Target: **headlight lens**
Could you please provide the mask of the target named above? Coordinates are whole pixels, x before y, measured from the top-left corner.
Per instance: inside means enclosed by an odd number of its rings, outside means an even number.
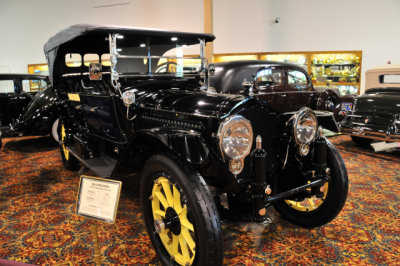
[[[317,130],[317,120],[313,111],[309,108],[305,107],[300,110],[296,115],[293,128],[295,141],[298,144],[309,144],[314,138],[316,134]]]
[[[224,122],[220,125],[218,133],[220,149],[224,158],[226,156],[232,159],[238,159],[243,158],[249,154],[252,144],[253,138],[253,134],[251,124],[248,120],[241,116],[236,115],[229,118]]]

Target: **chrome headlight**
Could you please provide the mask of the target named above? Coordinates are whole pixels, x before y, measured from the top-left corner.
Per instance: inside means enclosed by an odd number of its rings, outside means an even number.
[[[300,110],[295,116],[294,122],[293,125],[293,133],[296,144],[303,145],[307,144],[307,145],[312,141],[314,140],[317,130],[317,120],[315,115],[313,111],[309,108],[305,107]]]
[[[253,134],[252,127],[250,121],[239,115],[229,117],[225,122],[221,123],[218,131],[219,143],[220,149],[223,157],[227,157],[231,159],[236,160],[242,159],[247,156],[250,152],[252,144],[253,138]]]

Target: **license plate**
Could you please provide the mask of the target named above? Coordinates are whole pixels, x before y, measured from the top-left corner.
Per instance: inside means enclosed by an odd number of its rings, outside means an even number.
[[[351,111],[352,109],[352,103],[342,103],[341,108],[342,111]]]

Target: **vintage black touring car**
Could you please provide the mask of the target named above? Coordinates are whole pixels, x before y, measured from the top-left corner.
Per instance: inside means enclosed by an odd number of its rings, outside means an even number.
[[[60,153],[66,169],[76,169],[79,161],[103,178],[130,178],[140,183],[140,194],[148,234],[162,263],[174,265],[220,265],[223,258],[223,241],[221,231],[221,219],[238,219],[246,221],[262,222],[266,219],[268,206],[273,205],[282,216],[294,224],[309,228],[322,225],[334,219],[342,209],[347,198],[348,178],[344,162],[335,147],[322,134],[322,127],[338,130],[331,113],[316,112],[308,108],[278,112],[255,94],[227,94],[215,92],[209,85],[207,62],[204,53],[206,43],[214,40],[214,35],[133,28],[91,25],[75,25],[59,32],[46,43],[44,49],[48,61],[51,81],[61,101],[60,134]]]

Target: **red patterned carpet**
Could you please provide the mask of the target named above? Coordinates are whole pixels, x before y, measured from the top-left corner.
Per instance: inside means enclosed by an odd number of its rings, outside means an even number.
[[[346,163],[350,180],[348,200],[343,210],[335,220],[320,228],[309,230],[293,226],[282,219],[270,208],[272,223],[268,225],[248,224],[224,224],[225,259],[223,264],[232,265],[298,264],[302,265],[329,264],[363,265],[368,264],[400,265],[400,152],[376,153],[355,147],[347,135],[330,138],[338,147]],[[76,197],[80,174],[87,172],[75,173],[64,170],[57,149],[48,138],[29,138],[5,139],[5,145],[0,151],[0,259],[31,264],[94,264],[93,236],[90,229],[92,222],[74,214]],[[159,264],[159,263],[145,230],[136,189],[129,188],[124,184],[118,211],[117,220],[115,225],[99,224],[99,240],[102,264]]]

